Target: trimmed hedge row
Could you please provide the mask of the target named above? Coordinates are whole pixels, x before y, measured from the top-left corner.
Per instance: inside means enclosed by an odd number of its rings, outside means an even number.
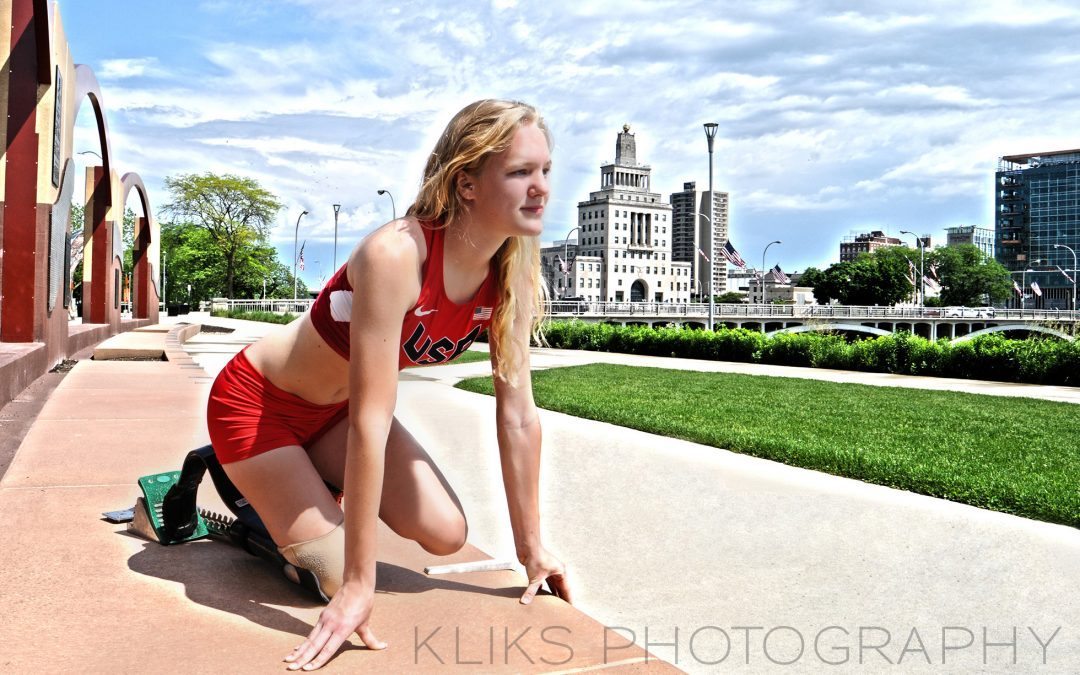
[[[251,311],[234,309],[225,311],[219,310],[211,311],[211,316],[263,322],[281,324],[289,324],[299,316],[289,313],[281,314],[265,311]]]
[[[934,342],[906,332],[848,343],[841,335],[822,333],[782,333],[768,338],[758,331],[722,327],[713,332],[683,328],[622,327],[617,325],[576,321],[554,321],[545,325],[544,334],[549,347],[699,359],[838,369],[929,376],[1059,385],[1080,386],[1080,342],[1037,338],[1016,340],[993,334],[954,344],[941,340]]]

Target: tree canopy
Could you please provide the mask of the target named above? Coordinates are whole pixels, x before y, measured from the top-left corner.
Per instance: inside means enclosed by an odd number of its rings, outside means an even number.
[[[912,295],[913,289],[908,261],[913,259],[918,260],[918,253],[912,249],[897,246],[880,248],[870,253],[860,254],[855,260],[836,263],[823,271],[809,267],[804,273],[801,281],[804,285],[813,286],[815,298],[822,305],[834,300],[847,305],[874,305],[891,306]]]
[[[227,264],[223,251],[216,245],[211,235],[206,229],[190,223],[162,223],[161,228],[162,256],[166,274],[165,300],[167,304],[197,302],[226,294]],[[276,250],[264,240],[259,240],[242,249],[234,260],[234,292],[228,297],[241,298],[263,298],[263,282],[267,298],[292,298],[292,270],[278,260]],[[298,279],[298,293],[305,297],[308,291],[303,281]]]
[[[929,254],[927,265],[934,268],[941,287],[940,295],[941,305],[971,306],[1004,301],[1010,297],[1012,290],[1009,273],[1006,268],[972,244],[954,246],[936,249]]]
[[[878,248],[869,254],[860,254],[856,260],[837,263],[824,270],[810,267],[802,275],[800,283],[814,288],[814,296],[819,303],[826,304],[832,300],[851,305],[893,305],[907,298],[914,299],[915,285],[921,288],[917,271],[920,265],[919,250],[900,246]],[[1008,271],[974,245],[967,244],[951,247],[944,247],[928,252],[921,263],[926,277],[937,282],[941,287],[939,300],[928,304],[971,306],[1008,299],[1012,289]]]
[[[171,200],[162,210],[179,221],[204,230],[209,243],[220,251],[224,264],[224,294],[228,297],[237,297],[235,284],[238,269],[245,258],[253,255],[252,249],[264,245],[274,218],[282,206],[274,195],[260,186],[256,180],[228,174],[218,175],[208,172],[200,175],[184,174],[165,178],[165,185],[170,193]]]

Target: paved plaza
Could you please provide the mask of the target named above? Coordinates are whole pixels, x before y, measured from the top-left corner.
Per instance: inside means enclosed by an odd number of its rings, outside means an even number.
[[[383,654],[349,649],[329,665],[331,672],[370,666],[378,671],[580,672],[592,670],[718,672],[1064,672],[1080,661],[1079,532],[1072,528],[1019,518],[543,410],[544,456],[542,513],[546,542],[568,563],[578,603],[572,609],[550,596],[525,609],[514,600],[523,578],[511,571],[437,578],[422,575],[423,566],[442,562],[386,530],[380,534],[380,586],[374,625],[393,647]],[[320,608],[259,560],[216,541],[161,548],[100,520],[100,512],[132,505],[138,476],[179,467],[183,453],[207,440],[202,410],[211,378],[236,351],[276,326],[193,315],[182,320],[215,327],[166,348],[169,362],[80,361],[49,397],[0,484],[0,511],[12,534],[0,558],[6,572],[0,586],[5,608],[3,664],[32,671],[131,671],[154,667],[194,672],[267,672],[310,628]],[[486,362],[408,370],[402,374],[397,415],[427,448],[460,496],[470,523],[470,545],[449,561],[514,557],[500,479],[492,399],[452,388],[463,377],[489,374]],[[1033,396],[1080,403],[1071,389],[535,349],[535,369],[601,361],[957,390],[1008,396]],[[517,646],[504,652],[505,643],[527,630]],[[205,488],[199,502],[215,501]]]

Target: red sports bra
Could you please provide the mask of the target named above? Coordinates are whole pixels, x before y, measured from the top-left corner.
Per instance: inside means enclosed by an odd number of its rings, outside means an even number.
[[[416,305],[406,313],[403,322],[399,355],[399,370],[414,365],[427,365],[451,361],[465,351],[490,323],[498,301],[498,289],[492,269],[472,299],[463,304],[455,304],[445,295],[443,283],[443,244],[446,228],[434,229],[422,224],[428,254],[422,268],[422,288]],[[350,322],[353,298],[353,291],[347,276],[347,262],[333,276],[320,292],[311,309],[311,319],[316,330],[332,349],[345,359],[349,359],[350,337]]]

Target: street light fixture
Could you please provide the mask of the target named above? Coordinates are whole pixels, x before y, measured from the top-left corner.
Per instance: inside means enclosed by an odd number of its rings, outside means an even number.
[[[333,260],[333,272],[337,271],[336,259],[337,249],[338,227],[338,217],[341,206],[340,204],[333,204],[334,218],[334,237]]]
[[[925,284],[924,263],[925,243],[921,237],[914,233],[909,231],[901,230],[900,234],[909,234],[916,238],[917,247],[920,249],[920,266],[919,270],[920,278],[920,286],[916,286],[918,289],[921,285],[920,299],[919,306],[925,306]]]
[[[1074,249],[1069,246],[1062,244],[1054,244],[1054,248],[1064,248],[1070,251],[1074,260],[1072,281],[1073,288],[1072,299],[1072,309],[1075,314],[1077,307],[1077,277],[1080,273],[1077,269],[1077,255]]]
[[[766,253],[771,246],[775,244],[782,244],[782,240],[775,240],[766,245],[762,256],[761,279],[761,293],[762,291],[761,303],[766,305],[765,280],[765,265]]]
[[[568,283],[569,267],[571,263],[568,257],[568,240],[571,234],[578,230],[580,234],[580,226],[576,226],[569,230],[564,240],[564,253],[563,257],[564,273],[564,288],[562,296],[564,298],[569,288]],[[577,256],[577,251],[575,254],[575,261]]]
[[[1022,271],[1022,290],[1021,299],[1022,303],[1021,310],[1026,309],[1026,298],[1029,288],[1026,283],[1026,274],[1029,272],[1035,272],[1035,270],[1029,267]],[[1038,263],[1040,260],[1032,260],[1031,263]]]
[[[709,218],[708,254],[707,258],[708,288],[709,299],[708,304],[708,329],[711,333],[714,329],[714,292],[713,265],[712,261],[715,256],[713,218]],[[709,160],[709,176],[708,195],[710,213],[715,215],[715,200],[713,192],[713,163],[714,141],[718,128],[718,123],[710,122],[703,125],[707,140]]]
[[[303,216],[308,214],[308,211],[303,210],[299,216],[298,216],[294,230],[294,255],[293,276],[294,280],[293,295],[293,301],[295,302],[297,298],[297,276],[296,278],[298,260],[297,243],[298,227]]]
[[[392,204],[392,208],[393,220],[396,220],[396,207],[393,196],[388,189],[380,189],[376,192],[380,195],[385,195],[389,196]]]

